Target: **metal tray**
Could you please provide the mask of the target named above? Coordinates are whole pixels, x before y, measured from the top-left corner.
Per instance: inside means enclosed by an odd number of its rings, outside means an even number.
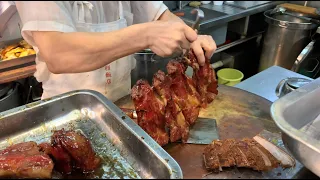
[[[0,59],[0,73],[2,69],[10,68],[16,66],[22,66],[31,64],[35,64],[36,53],[32,55],[24,56],[25,57],[16,58],[4,61]],[[0,49],[6,47],[6,46],[18,43],[22,40],[23,40],[23,38],[19,38],[17,39],[0,42]]]
[[[308,84],[303,86],[296,90],[284,96],[278,100],[273,103],[271,107],[271,113],[272,117],[277,125],[282,131],[282,138],[285,145],[294,156],[298,160],[307,168],[320,177],[320,123],[317,121],[320,121],[320,77],[319,79],[314,80]]]
[[[63,94],[50,99],[36,102],[0,113],[0,150],[12,144],[27,141],[34,141],[38,143],[49,141],[53,129],[70,129],[79,130],[90,139],[94,149],[104,160],[103,166],[94,174],[84,178],[149,178],[182,179],[182,172],[180,167],[174,159],[146,133],[127,116],[115,105],[100,93],[89,90],[82,90]]]

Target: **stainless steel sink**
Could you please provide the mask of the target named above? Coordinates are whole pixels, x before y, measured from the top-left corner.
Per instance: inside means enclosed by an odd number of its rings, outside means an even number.
[[[212,19],[220,17],[227,15],[227,14],[213,10],[208,9],[199,7],[204,13],[204,18],[200,24],[200,25],[206,23],[206,21],[212,20]],[[180,18],[182,19],[188,23],[192,24],[195,20],[196,16],[192,14],[191,13],[192,7],[186,7],[181,10],[178,11],[180,12],[184,12],[184,16]]]
[[[223,17],[228,15],[228,14],[210,9],[200,7],[200,8],[204,13],[204,18],[200,24],[199,33],[200,34],[202,34],[211,35],[215,41],[217,45],[220,45],[224,43],[226,39],[227,27],[227,23],[217,25],[216,27],[213,23],[213,25],[208,27],[209,22],[215,19],[219,18],[223,18]],[[184,22],[190,26],[193,24],[196,18],[196,15],[191,14],[191,12],[193,8],[191,7],[184,7],[183,9],[178,11],[179,12],[183,12],[185,16],[181,17],[180,17]],[[206,24],[206,26],[202,25]]]

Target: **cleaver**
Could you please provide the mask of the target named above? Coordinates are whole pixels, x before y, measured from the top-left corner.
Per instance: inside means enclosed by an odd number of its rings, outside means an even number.
[[[211,118],[206,118],[198,117],[198,118],[195,123],[192,127],[190,127],[189,133],[189,137],[186,143],[189,144],[211,144],[213,140],[215,140],[219,139],[219,135],[216,120]],[[130,117],[133,121],[137,123],[137,116],[136,111],[131,109],[121,108],[122,111],[126,113],[126,115]]]

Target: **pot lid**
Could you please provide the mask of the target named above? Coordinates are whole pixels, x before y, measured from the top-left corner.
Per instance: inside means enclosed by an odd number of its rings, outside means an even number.
[[[291,87],[295,89],[299,88],[310,82],[311,82],[311,80],[303,78],[289,78],[286,83]]]

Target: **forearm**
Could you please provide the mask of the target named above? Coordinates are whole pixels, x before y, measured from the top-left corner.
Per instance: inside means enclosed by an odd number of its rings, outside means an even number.
[[[143,32],[146,27],[144,23],[139,25],[134,25],[117,31],[96,33],[84,32],[74,32],[70,33],[54,32],[33,32],[34,40],[40,51],[41,59],[45,61],[50,71],[54,73],[75,73],[86,72],[98,69],[122,57],[135,53],[148,47],[147,40],[147,36]]]

